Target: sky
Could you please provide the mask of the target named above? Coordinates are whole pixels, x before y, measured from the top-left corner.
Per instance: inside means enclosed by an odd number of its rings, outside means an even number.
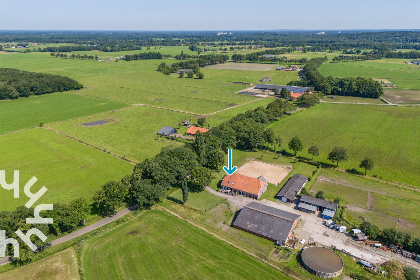
[[[204,30],[223,31],[246,30],[324,30],[375,29],[420,29],[420,22],[419,18],[420,0],[401,0],[397,1],[383,0],[282,0],[205,0],[83,0],[0,0],[0,30],[126,30],[147,31]]]

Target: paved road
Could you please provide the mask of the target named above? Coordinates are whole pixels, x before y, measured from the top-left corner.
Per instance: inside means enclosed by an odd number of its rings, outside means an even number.
[[[92,231],[113,221],[125,215],[131,211],[127,208],[126,208],[113,215],[115,216],[105,218],[98,222],[71,233],[69,234],[54,240],[51,242],[51,246],[55,246],[57,245],[73,239],[80,236]],[[0,261],[0,266],[9,263],[9,258],[5,257],[7,258],[1,258]]]
[[[420,263],[418,263],[413,260],[405,258],[401,255],[367,246],[353,240],[348,234],[340,233],[334,230],[327,228],[324,224],[324,219],[316,215],[303,212],[295,209],[296,205],[292,203],[287,203],[275,202],[264,199],[258,202],[266,205],[300,215],[302,220],[298,225],[294,232],[300,239],[304,239],[312,242],[314,241],[320,244],[328,247],[333,246],[340,250],[344,250],[350,254],[364,260],[377,264],[382,263],[386,261],[395,259],[401,262],[420,269]],[[242,208],[247,204],[256,200],[240,196],[234,196],[218,192],[206,187],[206,190],[215,195],[226,198],[230,203],[232,210],[236,211]]]

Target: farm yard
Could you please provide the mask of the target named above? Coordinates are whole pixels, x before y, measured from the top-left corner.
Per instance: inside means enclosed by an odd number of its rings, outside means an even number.
[[[369,173],[376,176],[413,185],[419,186],[420,154],[420,112],[417,108],[339,104],[330,104],[322,103],[313,108],[289,116],[270,125],[276,134],[282,137],[287,142],[295,136],[299,137],[304,145],[304,150],[297,155],[313,158],[306,152],[310,146],[315,145],[319,147],[320,153],[316,160],[328,163],[327,156],[334,146],[342,146],[348,150],[349,161],[340,163],[340,167],[349,169],[358,168],[360,161],[367,157],[373,158],[375,162],[375,168]]]

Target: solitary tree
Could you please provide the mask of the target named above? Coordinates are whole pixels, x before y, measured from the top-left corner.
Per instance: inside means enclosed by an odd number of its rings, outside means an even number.
[[[196,74],[198,79],[203,79],[204,78],[204,74],[201,72],[199,72]]]
[[[270,128],[266,129],[263,133],[263,134],[265,142],[269,144],[273,144],[275,142],[275,138],[274,131]]]
[[[204,118],[199,118],[197,121],[198,126],[204,126],[204,125],[206,121],[206,119]]]
[[[318,191],[316,194],[316,198],[325,199],[325,195],[323,191]]]
[[[296,136],[288,143],[289,149],[290,149],[294,151],[294,156],[296,156],[297,152],[303,150],[303,145],[300,139]]]
[[[193,78],[194,74],[193,72],[188,72],[187,77],[189,78]]]
[[[291,97],[291,95],[290,90],[289,92],[286,88],[282,88],[281,92],[280,93],[281,96],[287,99],[290,99]]]
[[[345,148],[341,147],[334,147],[332,151],[330,152],[328,156],[328,160],[332,161],[337,163],[337,168],[338,166],[339,162],[348,160],[347,150]]]
[[[184,76],[184,71],[180,71],[179,78],[183,78]]]
[[[367,171],[368,170],[372,170],[374,166],[374,164],[373,159],[369,158],[366,157],[364,160],[362,160],[359,166],[360,168],[364,168],[365,170],[365,176]]]
[[[319,154],[319,149],[318,147],[313,145],[314,146],[312,146],[308,149],[308,153],[312,155],[313,156],[312,158],[313,160],[314,156],[318,156]]]

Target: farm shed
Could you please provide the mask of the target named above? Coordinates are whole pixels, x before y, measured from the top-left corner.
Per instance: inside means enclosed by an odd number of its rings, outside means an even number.
[[[170,136],[177,133],[177,130],[175,128],[167,126],[165,126],[157,132],[158,135],[169,136]]]
[[[238,194],[241,195],[256,199],[259,199],[263,193],[267,190],[267,183],[266,181],[239,174],[240,173],[235,173],[232,175],[226,175],[223,180],[221,184],[223,191],[236,195]]]
[[[193,72],[193,70],[189,69],[179,69],[177,70],[177,74],[178,74],[182,72],[184,72],[186,74],[190,72]]]
[[[326,200],[313,197],[312,196],[302,195],[300,199],[300,202],[303,202],[308,204],[313,205],[317,207],[319,211],[322,211],[326,209],[336,212],[339,204],[332,202]]]
[[[198,127],[194,126],[190,126],[186,132],[187,135],[191,135],[192,136],[196,135],[197,132],[199,132],[203,133],[209,131],[209,129],[205,128]]]
[[[253,234],[281,244],[284,244],[290,236],[300,217],[301,216],[262,204],[255,202],[251,202],[242,209],[236,218],[233,224],[234,227]]]
[[[298,210],[309,213],[313,213],[312,214],[316,212],[317,211],[317,207],[312,205],[307,204],[302,202],[301,201],[298,205]]]
[[[261,82],[265,82],[272,81],[272,79],[268,77],[265,77],[260,80]]]
[[[297,195],[300,193],[301,189],[305,186],[308,181],[307,177],[304,176],[299,174],[294,174],[283,187],[278,193],[276,196],[279,199],[283,202],[293,202]]]
[[[263,57],[273,59],[271,58],[276,58],[276,55],[263,55]]]

